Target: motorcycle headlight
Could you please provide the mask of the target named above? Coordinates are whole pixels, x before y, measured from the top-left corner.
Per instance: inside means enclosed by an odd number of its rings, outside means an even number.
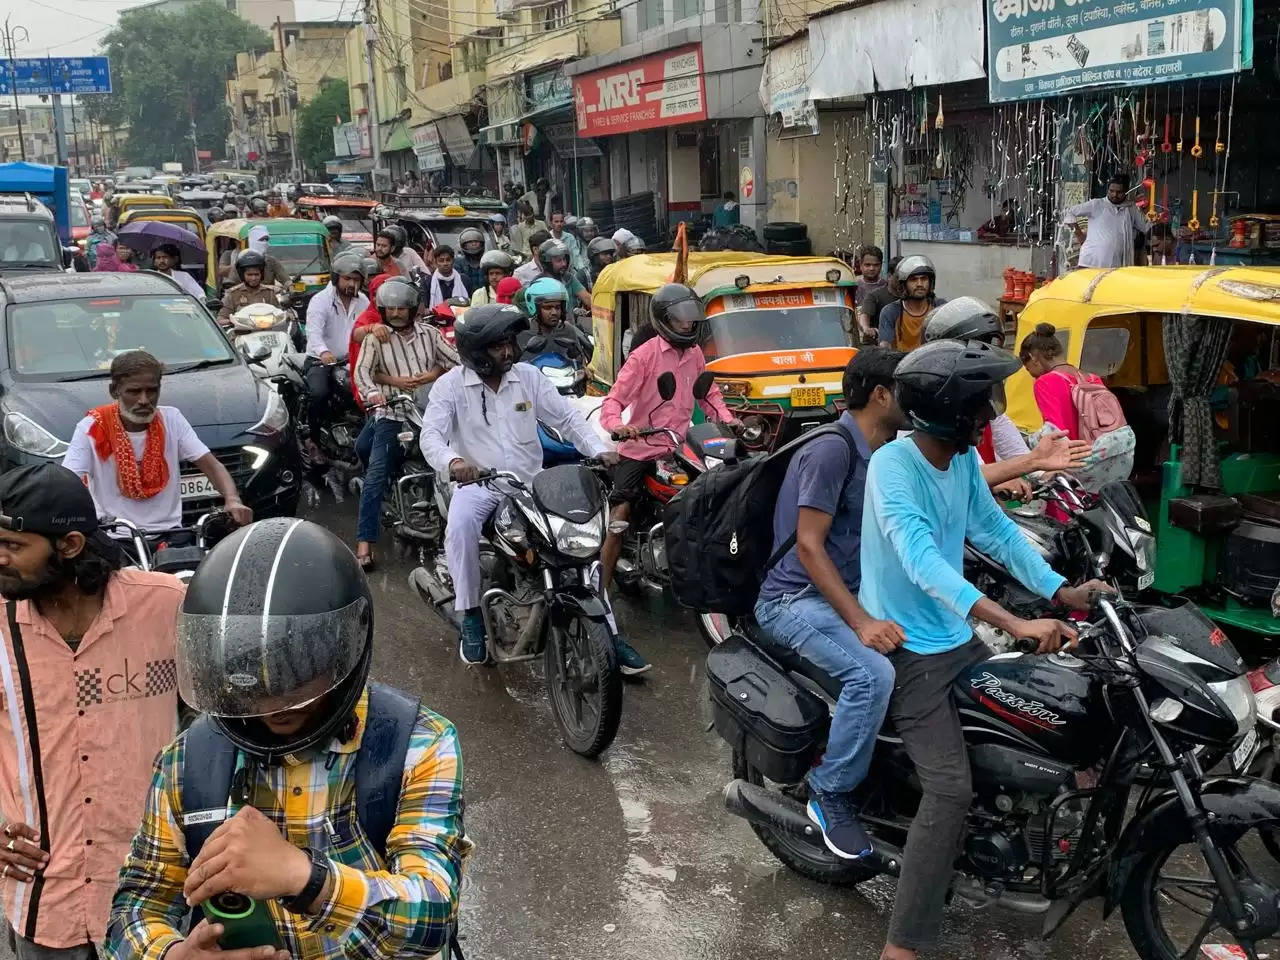
[[[1150,534],[1130,528],[1126,528],[1130,549],[1140,573],[1146,573],[1154,570],[1155,560],[1155,538]]]
[[[247,432],[259,436],[274,436],[284,431],[289,423],[290,417],[287,407],[277,391],[269,389],[267,393],[267,402],[263,416],[255,425],[249,428]]]
[[[15,412],[7,412],[4,417],[3,427],[6,441],[15,448],[23,452],[49,458],[61,458],[67,451],[69,443],[58,438],[25,415]]]
[[[1247,676],[1240,676],[1230,680],[1217,682],[1208,684],[1208,688],[1223,701],[1230,711],[1237,724],[1239,737],[1243,735],[1253,728],[1256,717],[1256,702]]]
[[[585,522],[579,523],[558,517],[550,517],[551,528],[556,548],[565,555],[577,558],[587,558],[599,551],[603,543],[604,529],[603,513]]]

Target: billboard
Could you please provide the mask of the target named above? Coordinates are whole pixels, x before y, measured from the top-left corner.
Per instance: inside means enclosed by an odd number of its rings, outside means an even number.
[[[111,93],[111,84],[109,62],[107,57],[81,57],[77,58],[33,58],[12,60],[0,59],[0,95],[12,95],[15,91],[19,95],[50,95]]]
[[[579,137],[606,136],[673,125],[703,121],[707,118],[706,100],[700,43],[686,46],[630,61],[602,70],[573,77],[573,90],[577,133]]]

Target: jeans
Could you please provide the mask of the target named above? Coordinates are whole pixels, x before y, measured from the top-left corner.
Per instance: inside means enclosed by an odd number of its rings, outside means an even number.
[[[887,709],[894,682],[894,668],[883,654],[866,645],[814,587],[808,586],[796,593],[758,602],[755,608],[756,621],[779,643],[843,682],[831,724],[826,750],[820,765],[809,773],[810,785],[824,792],[846,793],[855,789],[866,776],[879,730]]]
[[[897,677],[888,711],[920,780],[923,796],[908,832],[901,875],[897,886],[888,937],[889,943],[906,949],[923,950],[936,942],[965,817],[972,800],[971,775],[967,751],[952,688],[953,681],[971,665],[990,658],[990,650],[974,637],[962,646],[940,653],[925,656],[900,648],[890,656]]]
[[[19,936],[10,927],[9,932],[10,945],[18,960],[97,960],[98,955],[96,947],[93,943],[86,943],[75,947],[63,948],[46,947]]]
[[[361,495],[357,528],[357,540],[361,542],[376,543],[380,534],[382,503],[389,475],[399,467],[404,458],[404,449],[398,438],[402,425],[398,420],[371,418],[366,422],[356,443],[357,453],[363,448],[368,451],[361,459],[368,458]]]

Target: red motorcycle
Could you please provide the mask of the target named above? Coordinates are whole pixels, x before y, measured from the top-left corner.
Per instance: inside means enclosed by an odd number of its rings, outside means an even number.
[[[439,328],[442,335],[448,344],[456,348],[456,338],[454,328],[456,317],[456,312],[467,308],[471,304],[464,298],[452,298],[442,301],[430,310],[427,316],[428,321]]]

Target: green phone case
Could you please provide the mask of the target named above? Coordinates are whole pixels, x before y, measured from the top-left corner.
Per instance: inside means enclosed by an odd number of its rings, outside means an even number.
[[[266,946],[283,946],[270,913],[266,904],[235,892],[223,892],[204,904],[203,910],[210,923],[221,923],[225,929],[219,940],[219,946],[225,950]]]

